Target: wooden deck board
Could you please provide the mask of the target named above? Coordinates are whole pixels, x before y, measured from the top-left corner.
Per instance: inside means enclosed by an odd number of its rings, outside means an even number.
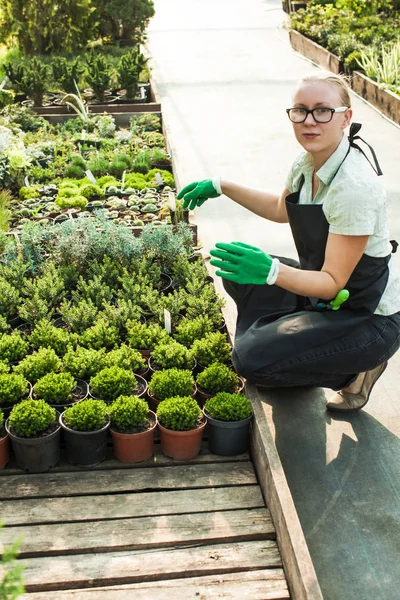
[[[223,598],[231,600],[284,600],[290,598],[282,568],[262,570],[206,576],[183,579],[171,579],[162,581],[123,585],[119,585],[107,588],[103,587],[98,588],[49,592],[41,592],[23,595],[20,600],[122,600],[126,598],[133,598],[137,600],[169,600],[184,595],[184,600],[211,600]]]

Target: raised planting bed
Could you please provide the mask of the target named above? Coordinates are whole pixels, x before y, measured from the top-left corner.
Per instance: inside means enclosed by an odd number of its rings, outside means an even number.
[[[324,68],[338,74],[343,72],[344,68],[343,62],[336,56],[318,44],[294,30],[289,30],[289,36],[292,48]]]
[[[378,109],[385,115],[396,123],[400,125],[400,96],[397,95],[388,90],[382,89],[379,84],[358,71],[354,71],[352,75],[352,87],[354,91]]]

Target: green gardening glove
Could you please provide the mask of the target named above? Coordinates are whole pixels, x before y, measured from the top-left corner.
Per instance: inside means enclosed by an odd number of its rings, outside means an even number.
[[[177,199],[184,199],[182,208],[191,210],[202,205],[208,198],[215,198],[221,195],[221,189],[218,190],[219,186],[218,179],[216,180],[207,179],[199,182],[193,182],[187,185],[181,190],[177,196]]]
[[[258,248],[239,242],[233,242],[231,243],[216,243],[216,249],[211,249],[210,254],[218,260],[211,260],[210,264],[220,269],[216,271],[216,275],[228,280],[241,284],[266,284],[267,279],[273,263],[273,258]]]

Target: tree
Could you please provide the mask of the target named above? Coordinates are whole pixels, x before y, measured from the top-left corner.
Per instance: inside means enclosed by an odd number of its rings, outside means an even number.
[[[151,18],[155,13],[153,0],[92,0],[96,9],[96,16],[99,23],[99,27],[101,35],[110,37],[113,40],[125,40],[137,44],[143,41],[144,37],[144,32]]]

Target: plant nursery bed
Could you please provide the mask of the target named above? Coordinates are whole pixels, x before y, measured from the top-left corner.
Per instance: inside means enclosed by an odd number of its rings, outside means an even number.
[[[289,33],[290,42],[294,50],[295,50],[324,68],[337,74],[342,73],[344,69],[343,62],[335,55],[305,36],[294,30],[290,30]]]
[[[354,91],[378,109],[391,120],[400,125],[400,96],[397,95],[388,90],[381,89],[377,83],[360,72],[354,71],[352,75],[352,87]]]
[[[281,599],[290,598],[277,542],[275,530],[248,453],[231,458],[210,454],[204,442],[197,459],[183,463],[162,456],[157,443],[154,457],[147,462],[135,465],[124,465],[111,457],[97,467],[84,471],[63,461],[49,473],[28,476],[10,464],[0,477],[0,494],[3,522],[2,543],[6,545],[17,537],[23,536],[19,564],[23,565],[27,600],[118,599],[133,595],[137,598],[168,598],[175,594],[183,594],[185,599],[224,597],[262,599]]]

